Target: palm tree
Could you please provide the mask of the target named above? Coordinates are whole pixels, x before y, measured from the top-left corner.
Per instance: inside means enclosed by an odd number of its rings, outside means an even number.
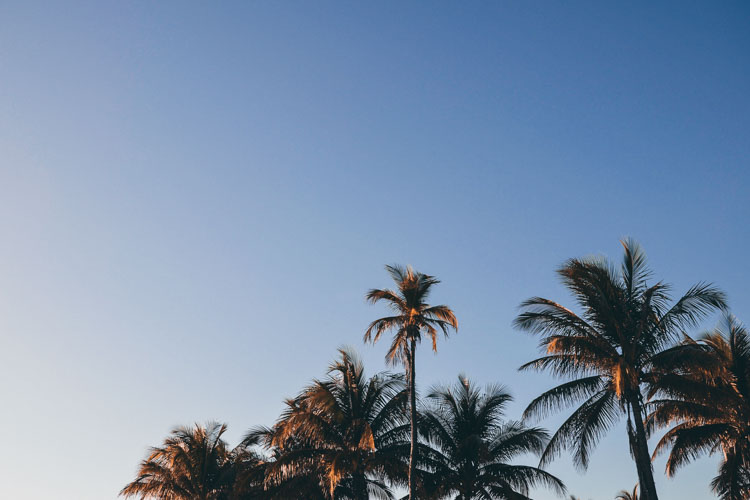
[[[587,467],[590,453],[598,440],[623,414],[627,415],[627,427],[631,453],[637,468],[642,497],[646,500],[657,500],[657,495],[648,447],[642,386],[648,376],[653,355],[674,343],[682,329],[693,326],[709,312],[726,306],[724,294],[709,284],[700,283],[692,287],[670,307],[669,287],[661,282],[651,285],[646,282],[651,274],[647,267],[645,254],[633,240],[624,240],[624,260],[619,271],[604,259],[570,259],[557,271],[564,284],[573,294],[582,311],[580,315],[552,300],[536,297],[527,300],[521,306],[523,310],[514,322],[518,328],[541,335],[540,346],[546,349],[547,355],[523,365],[521,369],[550,370],[555,376],[577,377],[546,392],[531,402],[526,411],[525,416],[543,415],[584,400],[553,436],[542,456],[541,463],[546,463],[563,449],[574,448],[574,463],[582,469]]]
[[[329,367],[329,376],[324,380],[316,380],[297,397],[287,402],[287,408],[273,428],[262,432],[252,432],[248,438],[261,435],[268,445],[277,449],[276,459],[268,468],[268,478],[271,485],[283,486],[291,480],[302,482],[312,480],[322,486],[325,496],[334,499],[366,500],[370,498],[388,499],[394,498],[386,481],[404,484],[406,476],[406,436],[405,415],[406,395],[402,376],[385,373],[378,374],[368,379],[365,375],[363,364],[351,350],[340,349],[340,358]]]
[[[727,316],[723,323],[712,332],[705,334],[698,342],[687,336],[682,344],[664,353],[656,361],[660,370],[656,375],[651,393],[661,398],[652,401],[654,410],[650,417],[651,424],[662,426],[674,425],[657,444],[654,455],[671,448],[666,466],[668,475],[672,477],[680,467],[705,453],[712,454],[719,451],[724,455],[719,472],[712,482],[712,489],[724,500],[740,500],[750,498],[750,334],[733,316]]]
[[[541,428],[528,428],[519,422],[502,420],[505,407],[513,398],[500,386],[490,386],[482,393],[463,376],[459,376],[459,383],[453,388],[437,387],[428,397],[431,405],[424,414],[421,427],[428,440],[434,447],[431,463],[437,486],[432,496],[436,498],[454,498],[458,500],[489,499],[527,499],[529,488],[538,485],[550,487],[562,494],[566,489],[560,480],[539,468],[508,463],[515,457],[528,453],[541,454],[549,435]]]
[[[615,500],[639,500],[638,489],[638,485],[637,483],[631,492],[625,490],[621,490],[619,494],[615,498]]]
[[[387,361],[392,364],[399,363],[404,365],[408,379],[407,386],[409,394],[410,424],[410,447],[408,477],[409,500],[415,500],[416,480],[415,468],[416,464],[417,433],[416,428],[417,418],[415,372],[415,363],[416,345],[421,342],[423,334],[428,335],[432,342],[433,352],[437,351],[438,328],[447,338],[449,329],[457,331],[458,323],[453,311],[446,305],[431,306],[426,302],[433,286],[440,282],[434,277],[414,271],[409,265],[405,268],[397,265],[385,266],[399,290],[381,289],[371,289],[366,295],[366,299],[373,304],[382,300],[386,302],[393,311],[394,315],[381,318],[372,322],[367,329],[364,338],[365,342],[376,342],[385,331],[394,331],[395,334],[386,357]]]
[[[228,500],[232,493],[237,471],[234,465],[234,455],[221,438],[227,429],[226,425],[211,422],[205,427],[197,424],[193,427],[176,427],[161,447],[153,448],[147,458],[141,463],[137,478],[122,489],[120,495],[127,497],[139,497],[143,499],[176,500]],[[252,460],[250,455],[243,454],[241,460],[245,466]]]

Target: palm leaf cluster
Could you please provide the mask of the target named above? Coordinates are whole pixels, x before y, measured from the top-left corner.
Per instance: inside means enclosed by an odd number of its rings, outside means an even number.
[[[405,476],[406,433],[403,426],[406,397],[402,377],[382,372],[367,380],[362,364],[352,351],[340,350],[341,358],[330,366],[328,379],[320,381],[316,380],[296,397],[286,402],[287,408],[273,428],[256,430],[248,435],[247,445],[258,435],[264,444],[275,451],[277,458],[268,466],[266,480],[269,485],[283,488],[285,483],[296,482],[313,477],[317,483],[315,487],[324,497],[357,500],[393,498],[385,479]]]
[[[665,352],[656,360],[658,369],[652,386],[653,404],[654,409],[650,416],[650,423],[657,426],[672,426],[655,447],[655,455],[668,449],[667,474],[671,476],[682,466],[704,454],[722,453],[723,459],[718,474],[712,482],[712,488],[722,499],[750,499],[750,334],[734,317],[728,316],[720,327],[696,340],[687,336],[681,344]]]
[[[175,428],[161,447],[153,448],[148,456],[140,465],[137,478],[126,486],[121,492],[122,496],[171,500],[229,500],[236,497],[236,493],[241,491],[247,494],[244,498],[252,498],[253,490],[241,484],[253,478],[261,461],[255,453],[241,446],[231,451],[221,437],[228,428],[224,425],[213,422],[206,426],[182,427]]]
[[[454,498],[458,500],[483,499],[526,499],[531,486],[542,486],[550,488],[562,494],[565,490],[561,481],[550,474],[536,467],[521,465],[514,465],[510,462],[522,454],[541,454],[548,439],[547,432],[539,428],[529,428],[517,421],[503,421],[504,410],[511,397],[501,386],[489,386],[483,393],[464,376],[460,376],[456,387],[437,387],[428,396],[429,409],[424,413],[421,427],[430,445],[430,470],[433,478],[430,496],[434,498]]]

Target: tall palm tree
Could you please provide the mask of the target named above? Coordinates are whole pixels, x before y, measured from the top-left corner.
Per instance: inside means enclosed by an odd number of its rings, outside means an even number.
[[[636,484],[632,491],[622,490],[619,493],[615,498],[615,500],[639,500],[638,489],[638,484]]]
[[[649,373],[653,356],[675,342],[682,329],[694,326],[710,311],[725,307],[725,294],[709,284],[700,283],[692,287],[670,307],[669,287],[661,282],[651,285],[646,282],[651,274],[647,267],[645,254],[633,240],[624,240],[624,260],[619,271],[604,259],[570,259],[557,271],[563,283],[573,294],[582,312],[580,315],[552,300],[536,297],[527,300],[521,306],[523,310],[514,322],[518,328],[541,335],[540,346],[546,349],[547,355],[523,365],[521,369],[547,370],[556,376],[577,377],[546,392],[531,402],[526,411],[525,416],[543,415],[584,400],[553,436],[542,456],[541,464],[546,463],[564,448],[574,448],[573,458],[576,465],[583,469],[587,467],[590,453],[598,440],[623,414],[627,415],[627,427],[631,453],[635,461],[643,500],[657,500],[657,495],[648,447],[643,392],[643,385]]]
[[[655,361],[660,370],[655,378],[651,393],[660,399],[651,400],[654,410],[650,417],[652,424],[662,426],[674,425],[657,444],[654,455],[671,448],[666,466],[668,475],[672,476],[683,465],[705,453],[722,452],[723,458],[719,472],[712,482],[712,489],[724,500],[742,500],[750,498],[750,334],[733,316],[727,316],[723,323],[712,332],[705,334],[698,342],[687,336],[682,344],[664,353]]]
[[[366,500],[370,498],[391,499],[393,495],[386,481],[404,484],[406,476],[406,434],[405,417],[406,395],[402,376],[385,373],[378,374],[368,379],[365,375],[363,364],[351,350],[340,349],[340,358],[330,366],[328,378],[315,381],[298,396],[287,402],[287,408],[273,428],[262,433],[267,444],[278,449],[276,460],[267,470],[270,483],[279,485],[290,480],[300,481],[315,478],[323,487],[327,498],[336,499]],[[255,431],[250,437],[258,435]]]
[[[237,471],[233,453],[222,439],[227,427],[222,424],[211,422],[204,427],[197,424],[193,427],[178,427],[173,430],[162,446],[153,448],[150,454],[140,465],[137,478],[122,489],[120,495],[127,497],[139,497],[143,499],[174,500],[228,500],[232,493]],[[242,460],[245,465],[253,458],[243,453]]]
[[[432,455],[432,469],[437,480],[433,498],[454,498],[458,500],[491,499],[528,499],[528,489],[536,485],[549,486],[561,494],[565,492],[565,487],[560,480],[539,468],[508,463],[516,457],[528,453],[541,454],[549,437],[547,432],[539,428],[528,428],[519,422],[502,420],[505,407],[513,398],[500,386],[490,386],[483,392],[472,385],[466,377],[460,375],[458,384],[454,388],[438,387],[427,397],[431,405],[424,414],[421,426],[428,440],[436,448]]]
[[[426,302],[433,286],[440,282],[434,277],[414,271],[409,265],[405,268],[397,265],[385,266],[397,286],[397,290],[383,289],[371,289],[366,295],[366,299],[373,304],[384,300],[392,310],[394,315],[381,318],[372,322],[367,329],[364,338],[365,342],[376,342],[385,331],[394,331],[395,334],[386,358],[389,363],[399,363],[404,365],[408,379],[410,422],[410,447],[408,481],[409,500],[415,500],[417,432],[416,428],[417,416],[415,373],[415,363],[416,345],[421,342],[423,334],[430,337],[433,351],[437,352],[437,338],[439,329],[447,338],[449,329],[457,331],[458,323],[453,311],[446,305],[431,306]]]

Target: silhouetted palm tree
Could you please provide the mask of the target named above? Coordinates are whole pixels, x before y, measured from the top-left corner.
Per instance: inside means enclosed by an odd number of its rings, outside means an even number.
[[[139,497],[143,499],[176,500],[227,500],[231,498],[238,471],[247,470],[255,466],[257,462],[256,457],[243,450],[231,451],[221,438],[227,426],[213,422],[206,426],[176,427],[161,447],[153,448],[149,456],[141,463],[138,473],[138,477],[121,491],[120,495],[127,497]]]
[[[502,420],[504,409],[512,397],[499,386],[490,386],[482,393],[463,376],[459,376],[459,383],[453,388],[437,388],[427,397],[431,405],[423,415],[422,431],[434,448],[431,459],[436,488],[431,497],[436,498],[454,498],[458,500],[489,499],[527,499],[529,488],[538,485],[550,487],[562,494],[566,490],[561,481],[539,468],[509,463],[516,457],[528,453],[541,454],[549,435],[541,428],[528,428],[519,422]]]
[[[638,489],[638,485],[637,483],[631,492],[625,490],[621,490],[619,494],[615,498],[615,500],[639,500]]]
[[[642,499],[657,500],[648,447],[642,386],[650,370],[652,357],[673,343],[683,328],[693,326],[711,310],[725,307],[724,294],[712,286],[702,283],[694,286],[670,308],[668,286],[660,282],[649,286],[647,280],[651,273],[647,268],[645,254],[633,240],[622,241],[625,255],[620,271],[603,259],[571,259],[557,271],[563,282],[574,295],[582,311],[580,315],[553,301],[535,296],[522,304],[523,311],[515,321],[516,327],[542,335],[540,345],[546,349],[547,355],[524,365],[520,369],[550,370],[556,376],[579,377],[546,392],[533,401],[525,411],[526,416],[549,413],[580,401],[585,400],[561,426],[551,439],[540,463],[546,463],[564,448],[574,448],[574,463],[581,468],[587,468],[590,453],[598,440],[623,414],[627,414],[628,430],[631,451],[637,467]]]
[[[433,286],[440,282],[435,277],[416,272],[411,268],[394,265],[385,267],[397,286],[398,290],[382,289],[372,289],[365,296],[372,304],[384,300],[393,311],[393,315],[375,320],[369,326],[364,337],[365,342],[377,342],[383,332],[394,330],[395,334],[386,358],[391,363],[400,363],[405,366],[408,379],[407,383],[409,394],[410,422],[410,449],[408,478],[409,500],[415,500],[417,434],[416,433],[417,410],[416,402],[415,367],[416,344],[421,342],[423,334],[429,336],[432,342],[433,352],[437,350],[438,329],[447,337],[449,329],[457,330],[458,324],[456,317],[450,308],[444,305],[432,306],[426,302]]]
[[[655,362],[662,370],[655,379],[652,393],[662,398],[651,402],[655,409],[650,418],[653,424],[663,426],[674,425],[657,444],[655,455],[671,447],[667,465],[667,474],[671,476],[682,466],[705,453],[712,454],[720,451],[724,457],[718,473],[712,482],[712,489],[724,500],[742,500],[750,498],[750,334],[735,318],[728,316],[723,324],[697,341],[687,336],[682,344],[664,353]]]
[[[362,363],[353,352],[341,349],[341,358],[330,366],[328,379],[316,380],[297,397],[287,402],[287,409],[272,429],[252,432],[249,437],[261,436],[269,446],[277,450],[275,461],[268,466],[268,481],[271,486],[288,487],[288,481],[308,482],[313,478],[323,489],[327,498],[338,499],[365,500],[370,498],[387,499],[394,498],[386,481],[404,484],[406,479],[407,429],[405,419],[406,394],[402,376],[382,373],[366,379]]]

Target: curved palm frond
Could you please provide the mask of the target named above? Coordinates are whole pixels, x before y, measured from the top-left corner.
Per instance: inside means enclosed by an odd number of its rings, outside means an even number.
[[[636,484],[632,491],[622,490],[620,492],[615,498],[615,500],[639,500],[638,489],[638,484]]]

